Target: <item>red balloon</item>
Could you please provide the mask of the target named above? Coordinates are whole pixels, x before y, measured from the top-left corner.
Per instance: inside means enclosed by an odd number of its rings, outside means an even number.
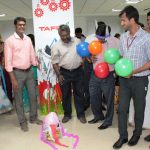
[[[106,78],[109,74],[109,67],[107,63],[106,62],[102,62],[102,63],[97,64],[94,70],[95,74],[98,78]]]

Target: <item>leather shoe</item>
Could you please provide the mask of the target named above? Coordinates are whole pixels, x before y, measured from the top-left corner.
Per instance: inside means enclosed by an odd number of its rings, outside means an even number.
[[[140,136],[133,135],[129,141],[128,144],[129,146],[133,146],[137,144],[140,138]]]
[[[102,130],[105,129],[106,129],[110,126],[108,125],[103,124],[99,126],[98,129]]]
[[[114,149],[118,149],[122,147],[122,145],[128,142],[128,139],[123,139],[119,138],[118,140],[113,146]]]
[[[88,122],[87,121],[86,118],[82,116],[83,117],[79,117],[80,122],[84,124]]]
[[[100,121],[103,121],[104,120],[104,116],[103,118],[97,119],[95,118],[87,122],[90,124],[94,124]]]
[[[149,135],[145,137],[144,140],[148,142],[150,142],[150,135]]]
[[[72,118],[70,117],[64,116],[62,120],[62,123],[66,123]]]
[[[87,122],[90,124],[94,124],[98,122],[99,121],[101,120],[99,119],[94,119],[96,118],[93,119]]]
[[[43,123],[43,121],[39,119],[35,119],[37,120],[30,120],[30,123],[33,124],[42,125]]]
[[[28,127],[27,122],[23,122],[25,123],[21,123],[20,126],[22,131],[27,132],[29,130]]]

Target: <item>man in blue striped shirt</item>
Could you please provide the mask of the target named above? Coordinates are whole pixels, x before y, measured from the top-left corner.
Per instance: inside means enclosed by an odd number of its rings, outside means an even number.
[[[123,144],[127,143],[127,141],[129,146],[133,146],[137,144],[142,133],[142,127],[144,118],[145,104],[146,100],[145,100],[147,92],[148,84],[148,76],[150,73],[150,35],[145,31],[138,25],[139,21],[139,14],[137,9],[132,6],[126,6],[121,12],[119,16],[121,20],[121,25],[127,32],[123,34],[122,35],[120,39],[120,52],[123,58],[126,58],[132,61],[134,69],[131,75],[125,78],[120,77],[119,81],[120,81],[119,105],[118,112],[118,122],[119,134],[120,136],[118,140],[113,146],[114,150],[115,149],[121,148]],[[131,138],[128,142],[128,134],[127,129],[128,111],[131,97],[132,97],[134,102],[135,116],[134,115],[135,128],[133,132],[133,136]]]

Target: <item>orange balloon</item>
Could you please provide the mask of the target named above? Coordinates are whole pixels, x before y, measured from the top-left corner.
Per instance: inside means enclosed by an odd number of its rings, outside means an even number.
[[[93,55],[97,55],[102,52],[102,45],[100,41],[93,41],[89,44],[88,49],[89,47],[89,52]]]

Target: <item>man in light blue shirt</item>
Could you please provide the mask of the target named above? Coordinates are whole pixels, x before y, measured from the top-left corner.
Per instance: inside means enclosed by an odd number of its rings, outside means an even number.
[[[125,78],[120,77],[119,81],[120,81],[119,103],[118,114],[118,122],[119,134],[120,136],[118,140],[113,146],[114,149],[118,149],[122,147],[123,143],[127,143],[127,141],[129,146],[133,146],[137,144],[139,140],[142,133],[142,127],[144,119],[145,105],[146,100],[145,100],[147,92],[148,86],[148,76],[150,73],[150,35],[145,31],[138,25],[139,21],[139,14],[137,9],[132,6],[126,6],[121,12],[119,16],[121,20],[121,25],[127,32],[123,34],[122,35],[120,39],[120,52],[123,58],[126,58],[132,61],[133,65],[133,71],[131,75]],[[133,98],[135,113],[134,120],[135,124],[135,128],[133,132],[133,136],[131,138],[128,142],[128,134],[127,129],[128,111],[131,97]]]

